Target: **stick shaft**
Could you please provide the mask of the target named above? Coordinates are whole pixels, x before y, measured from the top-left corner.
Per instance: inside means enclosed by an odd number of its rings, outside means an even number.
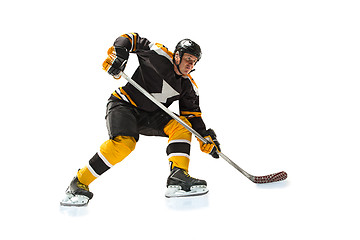
[[[175,114],[171,111],[165,106],[156,99],[136,82],[125,74],[126,73],[122,72],[119,74],[123,77],[138,90],[143,94],[150,100],[164,111],[184,127],[198,138],[204,143],[208,143],[208,141],[192,128],[189,126]],[[252,180],[251,178],[253,177],[252,175],[248,173],[240,167],[224,154],[223,153],[218,151],[219,156],[220,156],[226,161],[240,172],[246,177]]]

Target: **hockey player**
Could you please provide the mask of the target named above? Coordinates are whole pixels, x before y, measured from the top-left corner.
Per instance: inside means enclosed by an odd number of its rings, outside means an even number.
[[[144,135],[168,137],[168,145],[166,151],[170,165],[170,174],[167,180],[167,188],[166,197],[175,197],[201,195],[208,193],[206,181],[191,177],[188,173],[188,169],[190,158],[191,133],[152,102],[145,96],[129,83],[115,90],[111,95],[107,103],[106,121],[109,137],[100,147],[99,151],[91,158],[86,166],[79,170],[67,189],[65,198],[61,201],[61,205],[68,206],[85,206],[94,195],[89,190],[89,184],[116,164],[120,162],[134,150],[140,134]],[[202,53],[199,45],[189,39],[182,40],[177,44],[173,55],[163,44],[152,43],[135,32],[123,35],[116,39],[113,45],[108,51],[108,56],[103,65],[103,69],[116,79],[120,78],[120,72],[124,71],[130,53],[137,54],[139,65],[132,78],[158,100],[167,107],[175,101],[179,100],[180,118],[211,142],[207,144],[200,141],[200,149],[204,152],[210,154],[215,158],[219,157],[217,153],[220,149],[214,131],[206,128],[201,116],[197,86],[190,74],[196,63],[200,60]]]

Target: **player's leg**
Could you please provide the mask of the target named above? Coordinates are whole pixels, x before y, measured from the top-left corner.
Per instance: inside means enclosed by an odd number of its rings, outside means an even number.
[[[167,188],[166,197],[182,197],[187,196],[202,195],[207,193],[208,191],[206,187],[207,185],[206,181],[194,178],[189,175],[188,172],[190,158],[190,154],[191,140],[192,134],[180,124],[176,120],[172,120],[165,126],[164,131],[169,137],[167,149],[168,159],[170,163],[170,174],[167,181]],[[181,116],[180,118],[190,126],[191,126],[190,122],[186,118]]]
[[[111,167],[120,162],[130,154],[134,149],[139,136],[137,128],[137,113],[132,106],[118,101],[110,101],[107,107],[107,113],[106,117],[108,130],[110,138],[102,144],[99,150],[89,161],[87,165],[78,171],[76,176],[71,182],[66,192],[67,194],[65,199],[61,203],[62,205],[69,206],[81,206],[86,205],[88,201],[94,196],[89,190],[89,184],[91,183],[101,175],[110,169]]]

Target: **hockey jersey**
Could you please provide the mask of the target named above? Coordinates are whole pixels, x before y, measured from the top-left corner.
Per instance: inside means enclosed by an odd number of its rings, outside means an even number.
[[[173,53],[168,50],[164,45],[157,43],[151,43],[148,39],[140,37],[136,32],[122,35],[116,39],[112,47],[107,51],[110,58],[115,59],[116,57],[127,58],[123,53],[134,53],[138,56],[139,65],[131,78],[167,107],[168,107],[175,101],[179,100],[180,115],[187,117],[195,130],[202,134],[207,130],[201,116],[201,112],[199,104],[199,99],[198,88],[190,74],[185,77],[177,75],[174,70],[173,59]],[[113,96],[130,103],[140,109],[151,112],[160,109],[156,105],[129,83],[115,90]]]

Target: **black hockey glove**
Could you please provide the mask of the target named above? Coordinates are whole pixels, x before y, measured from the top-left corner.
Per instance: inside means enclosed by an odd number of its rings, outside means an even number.
[[[200,143],[200,147],[201,151],[202,151],[209,154],[213,157],[215,158],[219,158],[217,151],[221,152],[220,145],[220,144],[217,139],[214,130],[210,129],[208,129],[204,135],[203,137],[209,141],[211,143],[204,143],[200,140],[198,138],[198,140]]]
[[[111,75],[116,78],[120,78],[119,77],[120,72],[124,71],[127,61],[129,54],[126,49],[122,48],[116,48],[116,50],[113,49],[115,48],[110,48],[108,52],[109,57],[104,61],[103,65],[103,69],[105,70]]]
[[[118,57],[118,58],[115,59],[108,71],[109,74],[115,77],[116,76],[121,72],[124,71],[127,61],[128,60],[123,59]]]

